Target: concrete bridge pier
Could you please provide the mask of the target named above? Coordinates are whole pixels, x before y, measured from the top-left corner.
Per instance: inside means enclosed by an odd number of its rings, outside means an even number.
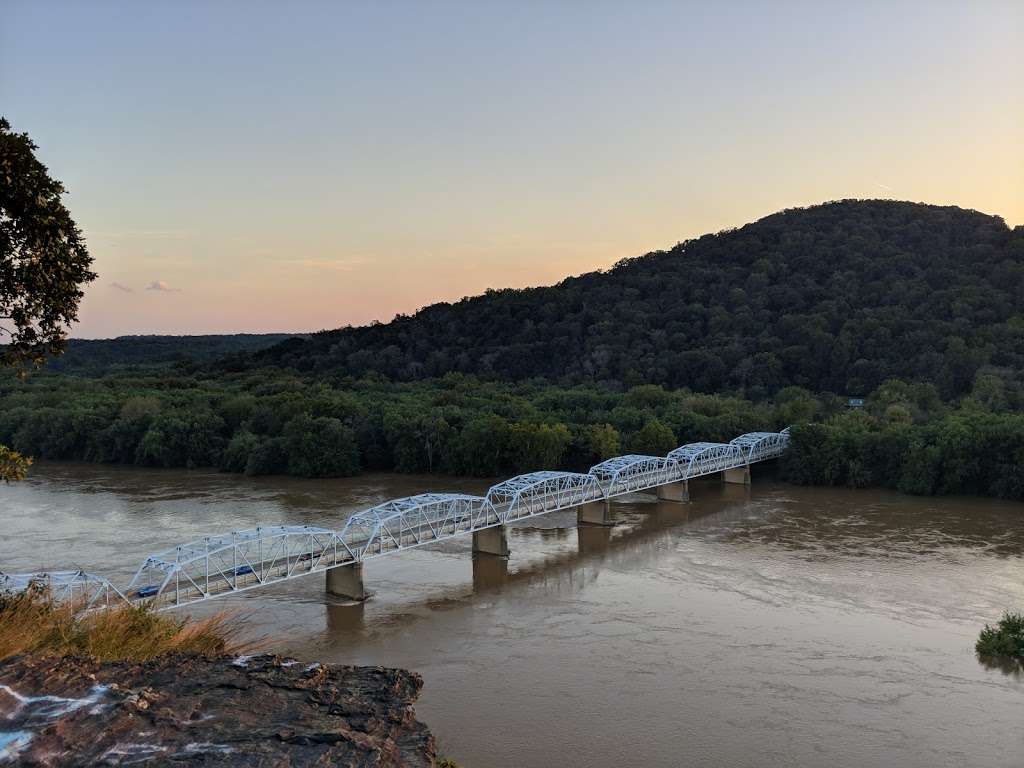
[[[596,501],[583,504],[577,507],[577,518],[578,524],[587,525],[594,525],[609,526],[614,525],[614,520],[612,519],[609,502],[605,501]]]
[[[507,536],[507,529],[504,524],[478,530],[473,532],[473,543],[472,550],[474,555],[479,554],[492,555],[503,558],[508,558],[510,554]]]
[[[690,500],[687,480],[674,482],[661,485],[656,487],[657,500],[664,501],[687,502]]]
[[[724,470],[722,473],[723,482],[736,484],[747,485],[751,485],[751,478],[750,465],[743,465],[745,466]]]
[[[326,590],[328,594],[353,600],[360,601],[366,600],[371,595],[365,589],[363,579],[363,565],[360,561],[350,564],[334,567],[326,570]]]
[[[509,582],[508,559],[504,557],[490,556],[486,555],[482,557],[473,556],[472,561],[472,575],[474,591],[481,592],[499,588]]]

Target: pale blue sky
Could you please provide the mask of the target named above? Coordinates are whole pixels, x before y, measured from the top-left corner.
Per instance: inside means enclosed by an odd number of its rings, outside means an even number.
[[[747,222],[779,209],[846,197],[892,197],[976,208],[1024,223],[1024,2],[1001,2],[459,3],[48,2],[0,0],[0,112],[37,141],[43,159],[72,192],[67,203],[85,231],[101,277],[89,288],[76,335],[105,336],[125,333],[308,330],[378,319],[493,287],[547,283],[706,232]]]

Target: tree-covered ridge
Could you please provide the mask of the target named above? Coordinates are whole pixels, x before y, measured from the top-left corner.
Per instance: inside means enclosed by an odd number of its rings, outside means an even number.
[[[1024,365],[1024,228],[1009,229],[1000,218],[962,209],[891,201],[843,201],[778,213],[741,228],[708,235],[549,287],[493,291],[452,304],[440,303],[386,324],[324,332],[302,341],[291,340],[256,354],[249,363],[361,376],[371,372],[402,382],[437,377],[454,370],[487,378],[519,380],[537,377],[560,383],[607,382],[631,385],[650,383],[705,392],[734,391],[756,399],[790,385],[834,393],[867,394],[889,378],[934,382],[945,400],[968,393],[980,368],[1000,369],[1004,378],[1019,382]]]
[[[64,353],[48,362],[47,370],[92,376],[132,367],[206,363],[229,356],[258,351],[291,338],[294,334],[231,334],[182,336],[160,335],[130,335],[107,339],[70,339],[67,343]]]

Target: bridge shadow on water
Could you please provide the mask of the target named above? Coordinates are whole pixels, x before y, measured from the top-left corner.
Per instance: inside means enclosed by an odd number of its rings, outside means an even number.
[[[575,590],[595,581],[603,568],[637,568],[638,563],[661,556],[672,542],[703,525],[717,527],[729,522],[748,518],[751,514],[751,487],[708,481],[691,481],[691,502],[658,501],[653,494],[634,494],[612,504],[613,525],[577,524],[575,514],[560,512],[510,525],[508,531],[512,558],[473,553],[471,588],[467,595],[467,585],[448,585],[419,600],[434,611],[464,606],[473,597],[525,588],[539,588],[552,591]],[[325,603],[327,633],[333,637],[361,635],[374,612],[372,597],[369,602],[349,603],[329,601]],[[525,550],[535,557],[520,563],[516,554]]]

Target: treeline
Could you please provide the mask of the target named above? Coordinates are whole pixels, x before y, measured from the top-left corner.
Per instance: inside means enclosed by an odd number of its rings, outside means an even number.
[[[864,410],[847,411],[845,400],[792,387],[763,402],[642,385],[620,390],[594,386],[560,387],[539,382],[493,383],[454,373],[435,381],[398,384],[374,380],[315,380],[273,371],[211,378],[138,374],[90,379],[44,373],[22,382],[12,377],[0,381],[0,442],[36,458],[172,467],[211,467],[250,475],[289,474],[307,477],[335,477],[376,470],[500,477],[540,469],[584,470],[607,457],[628,453],[663,455],[687,441],[727,441],[744,432],[793,426],[793,447],[783,464],[786,479],[801,484],[891,487],[914,494],[965,493],[1024,499],[1024,414],[1007,412],[1005,381],[993,373],[978,374],[969,394],[952,407],[944,403],[935,385],[890,380],[872,392]]]
[[[312,373],[363,376],[376,374],[395,381],[430,380],[453,370],[495,380],[525,380],[537,377],[562,384],[599,383],[621,388],[645,383],[702,392],[732,392],[758,401],[790,386],[862,397],[890,379],[932,382],[945,402],[967,395],[978,372],[990,366],[1007,371],[1017,402],[1024,398],[1024,226],[1011,230],[1000,218],[957,208],[878,200],[846,201],[778,213],[741,228],[708,235],[546,288],[492,291],[451,304],[440,303],[388,323],[319,333],[305,340],[291,340],[225,365],[235,372],[265,365]]]
[[[841,485],[853,487],[886,487],[913,494],[965,494],[1024,500],[1024,414],[993,414],[969,408],[959,410],[926,425],[878,422],[862,414],[848,414],[834,418],[825,423],[800,425],[793,428],[792,446],[783,461],[785,480],[804,485]]]
[[[363,380],[338,385],[265,370],[258,374],[207,379],[139,374],[92,379],[46,374],[0,383],[0,443],[40,459],[90,461],[165,467],[213,467],[252,475],[290,474],[308,477],[345,476],[372,469],[496,476],[547,468],[585,470],[598,461],[626,452],[664,454],[684,442],[728,439],[749,430],[780,427],[795,420],[814,417],[824,406],[804,391],[789,390],[770,403],[755,404],[738,398],[696,394],[645,385],[618,392],[593,386],[560,387],[539,383],[499,384],[453,373],[437,381],[400,384]]]

